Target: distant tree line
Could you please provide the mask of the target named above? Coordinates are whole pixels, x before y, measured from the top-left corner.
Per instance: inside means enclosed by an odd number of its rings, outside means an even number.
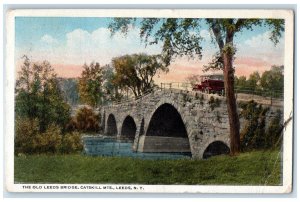
[[[235,92],[237,93],[241,93],[254,94],[266,96],[280,97],[283,96],[284,84],[284,66],[274,66],[276,65],[272,66],[270,70],[266,71],[265,71],[261,74],[260,75],[258,71],[256,71],[249,75],[249,77],[243,76],[238,77],[236,76],[234,80]],[[188,75],[190,76],[186,77],[185,81],[191,84],[191,86],[201,83],[201,76],[199,75]]]
[[[253,94],[261,95],[266,96],[279,97],[283,96],[284,84],[284,76],[283,72],[284,70],[284,66],[272,66],[270,70],[264,72],[260,75],[257,71],[251,74],[250,74],[248,80],[245,76],[235,77],[235,91],[238,92]]]

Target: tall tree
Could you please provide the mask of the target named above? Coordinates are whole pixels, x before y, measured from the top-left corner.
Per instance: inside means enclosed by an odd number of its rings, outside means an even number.
[[[136,54],[131,55],[127,55],[115,58],[113,58],[112,62],[116,72],[114,83],[118,86],[128,88],[131,90],[135,97],[137,97],[152,89],[154,86],[154,82],[153,78],[160,72],[168,72],[168,67],[164,66],[160,56],[156,55]]]
[[[85,69],[82,71],[81,76],[79,79],[78,88],[81,101],[92,106],[92,107],[96,107],[100,105],[103,101],[103,73],[103,69],[101,68],[99,63],[96,63],[92,62],[89,66],[85,63],[83,67]]]
[[[70,117],[70,107],[64,100],[61,91],[59,87],[58,81],[55,73],[49,62],[45,61],[41,63],[32,63],[28,57],[24,55],[24,62],[18,75],[15,92],[16,92],[16,102],[15,109],[17,117],[22,118],[37,119],[39,122],[40,131],[44,132],[48,125],[54,123],[64,128]]]
[[[284,30],[284,20],[278,19],[204,19],[212,31],[214,40],[218,46],[218,50],[216,56],[213,61],[211,67],[223,70],[225,91],[226,96],[230,130],[230,147],[232,156],[239,153],[240,149],[239,116],[238,116],[236,100],[234,93],[234,71],[233,62],[236,49],[234,45],[234,35],[245,30],[251,30],[257,26],[268,26],[271,30],[271,34],[270,38],[275,44],[279,42],[279,38]],[[139,23],[140,25],[140,37],[148,44],[158,44],[158,42],[163,42],[162,51],[163,60],[168,66],[173,58],[179,56],[187,56],[192,57],[196,56],[201,59],[202,55],[202,51],[201,42],[202,38],[200,32],[203,23],[201,19],[191,18],[145,18],[137,20],[136,18],[115,18],[113,22],[108,26],[113,33],[120,30],[124,33],[127,33],[132,24]]]

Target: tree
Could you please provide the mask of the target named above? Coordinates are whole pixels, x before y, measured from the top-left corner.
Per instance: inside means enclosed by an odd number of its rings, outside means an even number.
[[[273,66],[272,65],[271,70],[267,71],[264,72],[261,77],[261,86],[264,91],[267,91],[271,93],[275,93],[274,95],[278,94],[278,96],[283,93],[284,83],[283,66]]]
[[[81,107],[83,108],[78,109],[76,113],[76,114],[68,124],[67,129],[70,131],[76,130],[81,132],[85,132],[94,133],[99,132],[100,128],[100,115],[94,112],[92,108],[85,107]]]
[[[58,78],[59,82],[59,85],[61,90],[63,94],[64,99],[71,105],[74,105],[72,106],[79,104],[78,84],[78,79],[74,78]]]
[[[33,67],[29,58],[25,55],[23,56],[24,60],[22,67],[21,65],[21,69],[18,73],[18,78],[16,82],[16,86],[15,90],[16,96],[16,108],[15,106],[16,115],[22,117],[27,117],[31,119],[35,117],[36,117],[35,112],[37,111],[35,103],[35,101],[37,97],[37,91],[34,85],[34,81],[33,78],[34,72]]]
[[[153,89],[154,85],[153,77],[160,71],[165,72],[169,70],[162,64],[161,57],[156,55],[136,54],[132,55],[127,55],[119,57],[113,58],[112,62],[116,72],[115,78],[114,80],[116,85],[124,88],[128,88],[131,90],[135,97],[137,97]]]
[[[247,86],[249,91],[254,94],[255,91],[259,89],[258,88],[260,81],[260,76],[259,72],[256,71],[252,73],[252,75],[251,73],[247,82]]]
[[[92,106],[92,107],[96,107],[103,102],[103,86],[102,88],[103,82],[103,69],[101,68],[99,63],[96,63],[92,62],[89,67],[88,65],[84,64],[83,69],[84,67],[84,69],[81,74],[78,85],[79,93],[81,101]]]
[[[123,96],[121,92],[120,91],[120,87],[116,85],[115,81],[116,75],[114,68],[109,65],[105,65],[103,68],[103,75],[104,83],[103,81],[104,93],[104,100],[107,101],[119,101],[121,100]]]
[[[245,90],[247,86],[247,78],[245,76],[241,76],[239,77],[235,77],[235,86],[236,90]]]
[[[28,57],[24,55],[24,62],[19,73],[16,83],[15,91],[16,95],[15,99],[16,101],[15,110],[17,118],[21,118],[38,119],[40,132],[44,132],[49,125],[54,124],[58,125],[64,129],[65,125],[70,119],[70,107],[64,100],[61,91],[59,87],[58,81],[55,73],[49,62],[45,61],[41,63],[32,63]]]
[[[217,44],[218,50],[210,66],[211,68],[223,70],[225,91],[227,102],[227,107],[230,131],[230,148],[232,156],[239,153],[240,149],[239,116],[238,116],[236,100],[234,93],[234,71],[233,62],[236,49],[234,45],[234,35],[245,30],[251,30],[257,26],[267,26],[272,30],[270,38],[275,44],[279,42],[279,38],[284,30],[284,20],[280,19],[229,19],[204,19],[212,31],[214,40]],[[137,20],[136,18],[116,18],[109,26],[112,33],[121,30],[121,32],[126,33],[133,23],[140,23],[140,37],[144,40],[146,44],[158,44],[158,42],[163,42],[162,51],[163,60],[167,66],[169,65],[173,58],[179,56],[197,57],[201,59],[202,53],[200,29],[201,29],[203,20],[195,18],[145,18]]]

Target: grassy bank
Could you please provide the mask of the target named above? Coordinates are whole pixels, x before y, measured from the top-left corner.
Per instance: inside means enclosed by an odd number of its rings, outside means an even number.
[[[213,157],[206,160],[145,160],[128,158],[110,157],[94,157],[79,155],[34,155],[15,157],[15,182],[18,183],[124,183],[128,184],[132,183],[139,184],[201,184],[205,185],[210,184],[251,185],[279,185],[281,182],[281,159],[278,151],[254,151],[256,152],[243,153],[236,157],[222,156]]]

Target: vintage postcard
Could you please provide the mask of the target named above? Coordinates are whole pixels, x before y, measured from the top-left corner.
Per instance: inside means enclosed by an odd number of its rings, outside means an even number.
[[[7,11],[6,21],[5,114],[5,163],[6,189],[11,192],[100,192],[153,193],[288,193],[292,191],[293,113],[294,25],[294,15],[292,10],[258,10],[224,9],[220,10],[182,9],[93,9],[89,10],[71,9],[52,10],[48,9],[17,9]]]

